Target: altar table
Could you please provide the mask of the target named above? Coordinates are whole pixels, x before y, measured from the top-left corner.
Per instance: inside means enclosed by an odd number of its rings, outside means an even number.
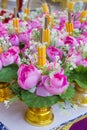
[[[70,108],[70,107],[64,110],[65,109],[60,109],[58,105],[59,104],[54,105],[53,107],[54,119],[53,123],[47,126],[41,127],[39,127],[33,126],[27,123],[24,119],[24,115],[26,110],[27,110],[27,106],[23,103],[20,101],[18,101],[14,103],[10,105],[11,106],[7,109],[4,103],[0,103],[0,122],[4,123],[6,127],[10,130],[53,130],[53,128],[60,126],[60,124],[67,122],[70,120],[71,120],[80,116],[81,115],[85,115],[83,114],[87,113],[87,108],[78,107],[76,108]]]

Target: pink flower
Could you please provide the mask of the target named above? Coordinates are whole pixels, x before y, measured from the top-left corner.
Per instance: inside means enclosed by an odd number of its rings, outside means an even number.
[[[76,39],[75,38],[71,36],[67,36],[65,39],[64,43],[67,44],[71,45],[69,46],[75,46],[73,45],[78,44]]]
[[[15,46],[14,46],[10,48],[9,49],[9,50],[5,52],[3,52],[0,56],[1,62],[2,60],[2,65],[5,66],[9,65],[13,63],[17,60],[19,52],[20,52],[19,48]]]
[[[29,65],[23,64],[19,67],[18,72],[18,82],[19,86],[25,90],[27,90],[37,85],[38,82],[40,78],[40,74],[38,70],[37,71],[37,67],[36,69],[33,65]]]
[[[79,21],[74,21],[74,28],[79,28],[77,29],[81,28],[81,22]]]
[[[81,29],[84,30],[87,28],[87,21],[85,22],[83,22],[81,26]]]
[[[85,67],[87,67],[87,59],[83,60],[82,60],[80,64],[81,65]]]
[[[0,37],[4,37],[8,36],[8,32],[4,23],[3,25],[0,21]]]
[[[64,93],[64,91],[68,88],[69,84],[67,80],[67,78],[64,74],[60,73],[57,73],[51,76],[52,77],[47,77],[44,82],[44,85],[45,87],[48,91],[49,92],[54,95],[56,95]]]
[[[61,17],[60,19],[59,28],[60,32],[65,26],[66,18],[65,17]]]
[[[75,63],[76,65],[80,65],[82,61],[82,57],[80,53],[76,52],[74,49],[70,49],[68,55],[67,54],[67,59],[66,60],[72,63]]]
[[[30,37],[28,32],[22,32],[24,33],[20,33],[19,36],[19,41],[21,42],[25,42],[23,43],[29,42]]]
[[[2,68],[2,63],[0,59],[0,71]]]
[[[64,40],[63,40],[59,38],[58,38],[57,42],[55,46],[57,47],[60,46],[64,46]]]
[[[46,89],[44,85],[44,81],[46,80],[47,76],[42,76],[42,79],[40,83],[37,87],[36,91],[36,95],[45,97],[48,96],[52,96],[54,94],[52,94]]]
[[[58,56],[61,58],[62,58],[62,51],[59,49],[53,46],[51,46],[47,48],[47,54],[50,59],[50,60],[55,61],[57,55]]]
[[[14,46],[18,46],[19,44],[19,39],[17,35],[16,34],[12,34],[14,35],[11,35],[9,41],[10,39],[11,44]]]
[[[41,24],[38,19],[37,19],[33,21],[32,24],[32,28],[33,28],[36,29],[34,28],[40,29],[41,28]]]

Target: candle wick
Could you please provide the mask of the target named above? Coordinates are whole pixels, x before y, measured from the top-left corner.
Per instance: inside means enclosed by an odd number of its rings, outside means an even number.
[[[40,34],[40,42],[43,43],[43,29],[41,27]]]
[[[14,15],[16,19],[17,17],[17,8],[14,8]]]
[[[45,17],[45,24],[44,28],[47,29],[48,27],[48,19],[49,18]]]
[[[51,5],[52,4],[48,3],[49,10],[49,14],[51,14]]]
[[[68,10],[68,22],[71,23],[71,12],[72,11]]]

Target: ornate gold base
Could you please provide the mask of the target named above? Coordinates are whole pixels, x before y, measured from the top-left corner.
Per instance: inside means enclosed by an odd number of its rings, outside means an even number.
[[[11,90],[8,88],[8,85],[10,84],[6,83],[0,82],[0,102],[4,102],[4,100],[7,100],[11,98],[12,94]]]
[[[52,112],[51,108],[28,108],[27,112],[25,114],[25,120],[32,125],[37,126],[43,126],[51,124],[53,122],[54,116],[52,113]]]
[[[86,107],[87,107],[87,89],[79,87],[80,86],[76,85],[75,84],[76,94],[73,101],[75,101],[73,102],[79,106]]]

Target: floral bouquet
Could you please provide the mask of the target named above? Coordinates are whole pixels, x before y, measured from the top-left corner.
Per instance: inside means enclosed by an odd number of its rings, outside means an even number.
[[[40,30],[43,26],[41,19],[36,19],[32,21],[28,21],[28,22],[21,20],[19,21],[20,29],[20,33],[16,33],[12,25],[12,22],[9,22],[7,28],[3,27],[3,24],[1,24],[1,29],[3,30],[1,34],[1,43],[0,46],[2,50],[0,56],[0,81],[9,83],[9,87],[16,96],[29,107],[32,108],[47,108],[59,102],[65,102],[66,100],[71,101],[72,99],[75,95],[75,88],[72,82],[76,82],[79,86],[86,87],[86,80],[83,82],[86,76],[87,71],[87,54],[86,47],[87,49],[86,40],[87,42],[86,34],[84,34],[84,29],[85,31],[86,24],[84,23],[80,24],[79,35],[70,36],[69,37],[67,32],[66,31],[65,25],[66,21],[66,17],[63,18],[60,13],[60,18],[58,22],[59,24],[54,25],[50,32],[51,36],[51,39],[50,44],[48,47],[46,42],[41,43],[40,40]],[[6,48],[3,47],[6,45]],[[2,35],[3,32],[4,35]],[[81,76],[78,75],[81,74]]]

